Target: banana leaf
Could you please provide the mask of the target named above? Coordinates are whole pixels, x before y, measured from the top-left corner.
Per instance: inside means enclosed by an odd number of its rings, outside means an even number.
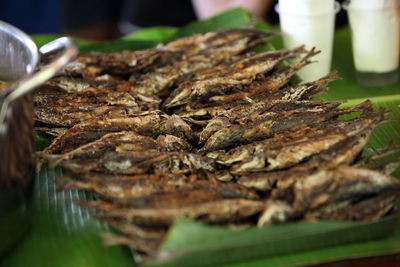
[[[148,266],[185,266],[189,261],[191,266],[202,266],[229,263],[250,260],[256,258],[265,258],[269,260],[272,258],[304,251],[309,251],[325,247],[332,247],[355,242],[365,242],[387,237],[388,231],[392,228],[395,217],[389,217],[375,223],[333,222],[301,223],[295,223],[266,227],[259,229],[234,230],[220,227],[211,227],[184,220],[177,222],[169,232],[166,240],[163,244],[159,253],[153,261],[148,261]]]
[[[138,40],[143,40],[145,41],[150,40],[157,41],[160,43],[166,43],[172,39],[174,39],[174,35],[176,35],[179,30],[180,29],[176,27],[164,26],[160,26],[158,27],[154,27],[146,28],[136,31],[131,34],[126,35],[121,38],[123,40],[131,40],[129,41]]]
[[[377,222],[367,223],[341,222],[327,222],[288,224],[260,229],[233,230],[212,226],[207,226],[187,220],[180,220],[172,227],[157,259],[146,263],[150,265],[177,265],[184,266],[214,264],[234,266],[299,266],[355,258],[400,253],[400,223],[396,221],[396,217],[389,217]],[[102,247],[99,232],[114,230],[92,218],[89,211],[81,208],[75,204],[75,200],[93,198],[90,194],[74,190],[62,192],[56,192],[54,181],[56,174],[60,174],[63,170],[48,170],[45,166],[36,174],[35,189],[32,203],[32,217],[29,228],[24,237],[14,249],[0,259],[0,266],[91,266],[95,267],[112,266],[135,266],[131,250],[124,246]],[[331,83],[329,92],[319,97],[325,101],[350,100],[344,105],[354,105],[368,98],[377,106],[392,110],[391,117],[399,119],[400,84],[379,88],[365,88],[356,84],[353,71],[350,34],[349,29],[344,27],[335,34],[333,64],[333,69],[337,69],[343,80]],[[150,28],[114,41],[101,43],[79,42],[81,51],[116,51],[124,49],[140,49],[153,46],[183,36],[226,28],[243,27],[251,21],[249,13],[242,9],[234,9],[207,20],[195,22],[180,29],[169,27]],[[368,154],[378,152],[391,140],[400,146],[400,123],[398,120],[378,126],[364,152]],[[46,135],[36,134],[37,149],[48,145],[49,139]],[[56,38],[56,36],[38,36],[33,38],[40,45]],[[280,37],[272,42],[275,47],[280,48],[282,44]],[[278,30],[260,22],[256,27]],[[400,173],[396,171],[395,176],[400,177]]]

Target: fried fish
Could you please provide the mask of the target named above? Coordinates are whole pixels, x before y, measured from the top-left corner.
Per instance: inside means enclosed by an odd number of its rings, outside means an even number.
[[[295,57],[305,52],[304,47],[302,47],[291,50],[271,51],[257,54],[234,63],[230,65],[222,66],[217,66],[215,72],[212,68],[203,73],[199,72],[194,77],[178,86],[165,101],[163,105],[166,108],[171,108],[185,104],[194,99],[208,98],[219,93],[227,90],[233,86],[243,84],[241,85],[249,84],[256,79],[257,75],[268,72],[269,71],[278,64],[285,59]]]
[[[107,245],[121,244],[130,246],[141,259],[156,255],[170,227],[177,219],[186,218],[205,223],[235,228],[267,225],[292,221],[341,220],[371,221],[393,214],[400,191],[400,182],[388,175],[400,162],[395,160],[382,161],[381,157],[393,149],[388,148],[375,155],[363,152],[375,128],[388,120],[388,112],[382,109],[376,111],[369,100],[349,108],[340,108],[345,101],[332,102],[314,101],[313,97],[326,91],[328,83],[340,78],[335,71],[315,81],[297,84],[293,78],[297,71],[312,63],[312,57],[319,53],[315,48],[308,51],[302,46],[295,49],[261,52],[255,49],[277,34],[255,29],[231,29],[181,38],[146,50],[82,54],[65,68],[61,74],[47,82],[34,93],[36,128],[57,136],[49,147],[37,154],[40,163],[47,162],[50,167],[62,167],[66,172],[66,176],[56,176],[57,190],[83,190],[95,195],[94,201],[80,201],[79,205],[93,211],[95,217],[118,230],[118,235],[102,233],[103,242]]]
[[[241,185],[234,183],[228,183],[222,182],[214,178],[211,174],[207,175],[200,172],[187,177],[185,174],[172,174],[166,173],[135,175],[112,175],[93,173],[73,174],[80,179],[73,179],[65,177],[61,177],[57,179],[57,186],[60,190],[73,189],[77,189],[84,190],[95,193],[101,197],[106,198],[123,199],[138,198],[162,192],[169,192],[185,190],[212,190],[219,193],[224,198],[236,198],[259,199],[259,195],[252,190],[248,189]]]
[[[131,116],[119,117],[109,117],[89,119],[85,121],[75,125],[64,133],[55,139],[50,146],[45,149],[42,153],[51,154],[56,154],[68,152],[80,146],[100,138],[108,133],[124,131],[134,131],[141,135],[148,136],[155,138],[162,134],[167,135],[173,135],[186,140],[191,140],[192,136],[191,127],[179,117],[175,115],[170,116],[160,111],[150,111],[148,112],[142,112]]]
[[[281,113],[275,112],[272,110],[261,114],[256,112],[237,121],[237,123],[219,130],[213,133],[201,149],[205,151],[210,151],[232,147],[233,145],[249,143],[253,141],[261,140],[282,132],[310,125],[314,125],[330,119],[335,118],[339,115],[354,112],[360,108],[356,107],[347,109],[335,109],[340,103],[327,103],[307,109],[296,109]]]
[[[242,199],[225,199],[215,200],[208,198],[208,201],[189,205],[179,205],[175,207],[165,208],[143,208],[102,201],[94,201],[83,203],[79,203],[83,206],[96,209],[105,212],[109,218],[120,218],[142,226],[157,226],[159,227],[172,225],[178,218],[187,218],[196,220],[207,223],[225,223],[250,217],[257,214],[263,210],[265,204],[261,201]]]

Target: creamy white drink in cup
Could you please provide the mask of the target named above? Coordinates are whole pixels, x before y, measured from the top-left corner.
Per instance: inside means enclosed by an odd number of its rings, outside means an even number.
[[[341,7],[333,0],[279,0],[278,4],[275,8],[279,14],[281,30],[283,35],[284,44],[285,48],[290,49],[303,45],[308,49],[314,47],[322,52],[312,58],[316,62],[305,67],[301,70],[298,73],[304,82],[313,81],[329,73],[331,69],[331,64],[333,41],[335,22],[335,15]]]
[[[357,79],[360,84],[374,86],[391,84],[396,82],[398,74],[397,70],[399,62],[399,31],[398,18],[396,12],[397,0],[352,0],[343,4],[343,8],[347,11],[352,34],[352,45],[354,62],[357,73]]]

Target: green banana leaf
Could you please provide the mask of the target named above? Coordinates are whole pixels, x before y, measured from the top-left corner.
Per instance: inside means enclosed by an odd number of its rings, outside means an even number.
[[[200,266],[220,264],[251,260],[257,258],[264,258],[269,260],[274,257],[283,257],[294,253],[313,250],[325,247],[332,247],[355,242],[365,242],[386,237],[391,229],[396,218],[390,217],[375,223],[333,222],[301,223],[295,223],[266,227],[259,229],[255,228],[242,230],[235,230],[219,227],[213,227],[205,226],[199,223],[184,220],[177,222],[169,232],[166,240],[163,244],[160,252],[153,261],[148,262],[148,266],[185,266],[189,261],[191,266]]]
[[[164,26],[158,26],[160,27],[155,27],[145,28],[122,37],[121,39],[130,41],[137,40],[151,40],[158,41],[158,43],[166,43],[171,40],[172,40],[179,30],[180,29],[176,27]]]
[[[60,37],[60,35],[56,34],[36,34],[31,36],[34,41],[38,47],[39,47]],[[86,45],[90,45],[94,42],[75,37],[71,37],[76,44],[81,47]]]
[[[336,222],[324,222],[288,224],[260,229],[252,229],[234,230],[212,226],[206,226],[189,220],[180,220],[171,229],[158,257],[146,263],[150,265],[184,266],[214,264],[234,266],[297,266],[355,258],[400,253],[400,223],[396,221],[396,217],[389,217],[374,223]],[[55,174],[61,174],[62,170],[49,171],[45,165],[36,175],[35,188],[32,203],[32,212],[30,228],[14,249],[0,259],[0,267],[17,266],[135,266],[131,250],[124,246],[102,247],[99,232],[113,230],[92,218],[89,211],[81,208],[73,202],[78,199],[88,199],[92,196],[81,191],[56,192],[54,182]],[[350,100],[344,105],[353,105],[370,98],[375,106],[392,110],[392,118],[400,119],[400,84],[379,88],[365,88],[356,84],[353,71],[350,33],[347,27],[335,33],[333,64],[333,69],[337,69],[343,80],[331,83],[329,92],[319,98],[327,101]],[[234,9],[207,20],[192,23],[180,29],[169,27],[158,27],[148,28],[115,41],[93,44],[83,40],[77,40],[82,52],[95,51],[116,51],[126,49],[141,49],[167,42],[175,38],[226,28],[243,27],[251,21],[250,14],[242,9]],[[400,146],[400,124],[398,120],[378,126],[364,152],[366,154],[376,153],[392,140]],[[49,144],[49,137],[37,133],[36,140],[37,150]],[[41,45],[56,38],[58,36],[33,36],[34,40]],[[255,27],[280,30],[259,22]],[[280,37],[271,42],[279,49],[282,45]],[[394,175],[400,177],[399,170]]]

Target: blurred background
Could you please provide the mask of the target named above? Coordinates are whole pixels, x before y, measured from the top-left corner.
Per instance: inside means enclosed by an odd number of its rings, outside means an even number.
[[[279,0],[170,0],[166,1],[160,0],[44,0],[0,0],[0,19],[17,27],[29,34],[41,34],[45,33],[66,34],[94,41],[101,41],[113,39],[144,27],[155,26],[175,26],[179,27],[198,19],[203,19],[230,8],[241,6],[248,10],[261,19],[271,24],[279,23],[278,16],[273,7]],[[342,10],[337,17],[337,28],[347,23],[346,15]]]

